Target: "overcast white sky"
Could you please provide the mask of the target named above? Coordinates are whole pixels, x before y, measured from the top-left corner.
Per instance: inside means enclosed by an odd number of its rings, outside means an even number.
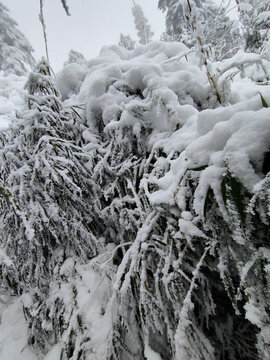
[[[137,37],[133,19],[131,12],[132,0],[68,0],[71,16],[66,15],[60,0],[45,0],[45,19],[47,27],[48,42],[50,59],[52,65],[55,71],[61,69],[63,62],[66,61],[69,50],[72,49],[82,52],[87,59],[97,56],[100,50],[103,45],[118,44],[120,32],[128,34],[136,41]],[[20,29],[25,35],[35,50],[34,58],[38,59],[45,54],[43,37],[41,25],[38,18],[39,10],[39,0],[1,0],[1,2],[9,8],[11,17],[16,20]],[[141,5],[154,33],[155,31],[154,39],[159,39],[160,35],[164,30],[165,26],[165,15],[157,9],[158,0],[136,0],[137,3]]]
[[[51,65],[56,72],[61,69],[64,61],[66,61],[69,50],[72,49],[82,52],[86,59],[90,59],[97,56],[102,46],[105,45],[118,44],[120,33],[129,34],[135,40],[137,40],[136,31],[133,18],[131,11],[132,5],[132,0],[67,0],[71,12],[71,16],[67,16],[61,4],[61,0],[45,0],[45,19],[47,27],[48,43]],[[16,20],[20,29],[25,35],[33,47],[35,51],[34,55],[37,60],[45,55],[44,44],[42,29],[39,19],[39,0],[1,0],[1,2],[9,8],[11,17]],[[158,0],[136,0],[136,3],[141,5],[152,29],[155,33],[153,39],[158,40],[165,27],[165,15],[157,9]],[[222,0],[214,0],[218,3]],[[233,0],[231,5],[235,4]]]

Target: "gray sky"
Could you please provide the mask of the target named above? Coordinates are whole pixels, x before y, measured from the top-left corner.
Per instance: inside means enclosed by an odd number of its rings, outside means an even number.
[[[71,16],[67,16],[61,5],[60,0],[45,0],[45,19],[47,27],[48,43],[50,59],[52,65],[55,71],[60,70],[67,57],[70,48],[82,52],[87,59],[97,56],[100,50],[103,45],[118,44],[120,32],[128,34],[136,41],[137,37],[133,19],[131,12],[132,0],[68,0]],[[39,0],[1,0],[1,2],[9,8],[11,17],[16,20],[20,29],[25,35],[35,50],[34,58],[38,59],[45,54],[43,37],[41,25],[38,18],[39,10]],[[136,0],[137,3],[141,5],[152,29],[155,33],[154,38],[158,40],[165,27],[165,17],[163,13],[157,9],[157,0]]]

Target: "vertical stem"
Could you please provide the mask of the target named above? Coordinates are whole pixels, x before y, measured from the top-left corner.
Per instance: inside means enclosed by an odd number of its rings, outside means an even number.
[[[47,37],[46,30],[46,26],[44,18],[43,8],[44,0],[40,0],[40,10],[39,19],[42,25],[44,40],[45,44],[45,48],[48,65],[50,63],[49,59],[48,48]]]
[[[222,100],[218,90],[217,85],[214,78],[210,73],[208,68],[208,64],[206,56],[202,42],[202,40],[200,36],[197,36],[197,39],[201,49],[201,53],[203,54],[204,60],[204,66],[205,64],[208,80],[210,84],[214,89],[219,103],[222,104]]]
[[[191,1],[187,0],[188,7],[191,14],[192,9],[190,3],[190,2]]]
[[[198,43],[200,47],[200,50],[202,54],[203,58],[203,62],[206,68],[207,75],[210,85],[214,90],[215,92],[219,103],[222,104],[222,99],[219,93],[214,77],[210,74],[208,64],[207,58],[207,54],[205,52],[203,45],[202,40],[200,36],[196,36],[196,37]],[[196,25],[194,20],[192,17],[192,8],[190,2],[190,0],[187,0],[187,3],[189,11],[189,16],[188,18],[191,22],[192,29],[195,34],[196,35]]]

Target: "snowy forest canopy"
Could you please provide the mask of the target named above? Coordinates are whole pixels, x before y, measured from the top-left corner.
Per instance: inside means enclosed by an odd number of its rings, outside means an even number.
[[[156,5],[166,15],[166,30],[159,41],[152,41],[153,32],[141,6],[133,1],[131,8],[139,41],[134,40],[127,34],[120,34],[119,45],[104,46],[97,58],[86,60],[80,52],[71,50],[62,70],[55,75],[45,57],[36,63],[32,56],[33,50],[4,5],[0,4],[0,161],[0,358],[22,360],[234,360],[270,360],[270,107],[270,3],[266,0],[236,0],[239,22],[230,18],[230,3],[196,0],[159,0]],[[46,38],[46,25],[41,2],[41,21]],[[61,0],[64,10],[69,14],[67,1]]]

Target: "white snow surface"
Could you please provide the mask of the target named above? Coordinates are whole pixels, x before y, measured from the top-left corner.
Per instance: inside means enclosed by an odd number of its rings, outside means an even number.
[[[111,288],[112,272],[101,275],[95,270],[95,265],[100,260],[96,259],[82,266],[74,264],[73,260],[69,258],[65,261],[60,270],[62,276],[68,277],[71,271],[76,267],[78,278],[72,280],[76,286],[78,293],[78,307],[72,315],[72,319],[77,319],[77,316],[81,316],[88,325],[89,333],[89,337],[91,340],[91,360],[99,360],[106,359],[107,347],[107,340],[111,326],[111,318],[113,302],[111,298]],[[28,304],[31,299],[27,294],[17,298],[6,295],[1,289],[0,296],[0,359],[11,360],[41,360],[31,350],[28,345],[27,340],[28,335],[26,322],[23,313],[23,304]],[[64,284],[60,287],[57,283],[51,285],[50,300],[53,304],[54,299],[60,296],[66,301],[68,307],[70,299],[72,307],[72,294],[70,294],[70,286]],[[61,351],[61,342],[52,347],[50,351],[42,358],[45,360],[59,360]]]
[[[56,83],[59,90],[64,100],[65,99],[78,92],[87,70],[86,66],[75,63],[71,63],[71,64],[66,65],[63,69],[56,74]]]
[[[30,349],[28,345],[27,338],[27,326],[24,317],[22,307],[22,303],[23,297],[13,298],[5,294],[1,293],[0,298],[0,314],[1,318],[0,329],[0,359],[11,360],[37,360],[37,358]]]
[[[26,78],[22,76],[18,76],[14,74],[5,75],[3,71],[0,71],[0,132],[6,130],[9,126],[16,112],[20,110],[24,107],[24,92],[23,87],[26,81]]]

